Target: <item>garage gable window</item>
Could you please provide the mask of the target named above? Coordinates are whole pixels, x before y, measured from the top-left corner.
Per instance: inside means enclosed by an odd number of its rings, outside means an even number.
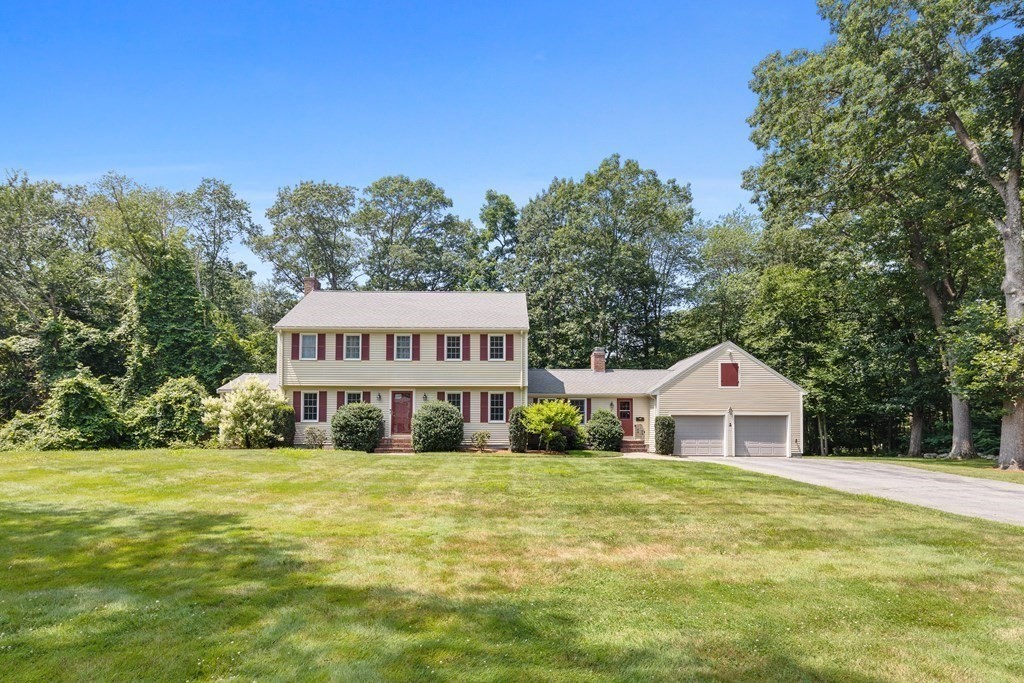
[[[739,364],[734,362],[724,362],[720,364],[720,387],[727,388],[740,386],[739,369]]]

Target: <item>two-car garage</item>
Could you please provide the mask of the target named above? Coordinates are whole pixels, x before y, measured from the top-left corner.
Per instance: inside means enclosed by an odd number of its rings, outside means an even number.
[[[738,456],[789,456],[788,445],[789,419],[787,415],[732,415],[732,427],[730,435],[730,420],[728,415],[678,415],[674,417],[675,427],[675,454],[683,456],[721,456],[726,454]]]

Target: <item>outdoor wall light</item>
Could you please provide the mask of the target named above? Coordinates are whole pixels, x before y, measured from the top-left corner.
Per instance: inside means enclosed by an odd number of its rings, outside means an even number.
[[[428,401],[428,397],[426,393],[424,393],[423,396],[423,401],[426,402]]]
[[[610,408],[614,413],[615,409],[615,402],[613,401],[611,401],[609,405],[610,405]]]
[[[378,392],[376,396],[378,402],[379,401],[381,400],[381,394]]]

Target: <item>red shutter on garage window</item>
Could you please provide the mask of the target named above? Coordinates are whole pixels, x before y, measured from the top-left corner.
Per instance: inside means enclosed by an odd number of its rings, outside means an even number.
[[[739,363],[720,363],[721,379],[721,386],[726,387],[739,387]]]
[[[299,360],[300,340],[300,333],[291,333],[291,360]]]
[[[462,352],[461,356],[463,361],[469,361],[471,356],[471,347],[470,349],[471,341],[471,336],[468,334],[462,334]]]
[[[319,333],[317,336],[317,360],[322,361],[326,359],[326,333]]]
[[[326,422],[327,418],[327,391],[319,391],[318,410],[318,422]]]
[[[299,391],[293,391],[293,407],[295,415],[295,422],[301,422],[302,416],[302,393]]]
[[[586,402],[586,412],[585,419],[589,422],[591,415],[591,399],[587,397]]]
[[[509,422],[509,417],[511,410],[514,406],[514,392],[506,392],[505,399],[505,423]]]
[[[481,392],[480,415],[480,422],[485,423],[489,422],[489,397],[488,392]]]
[[[488,334],[480,334],[480,361],[488,361]]]
[[[335,360],[344,360],[344,334],[336,334],[335,347]]]
[[[471,393],[467,391],[462,393],[462,403],[463,423],[470,423],[470,411]]]
[[[420,361],[420,334],[412,334],[412,361]]]
[[[386,334],[386,360],[390,361],[394,360],[394,334]]]
[[[445,393],[446,392],[441,391],[437,392],[437,400],[440,401],[445,401],[446,397]]]
[[[368,361],[370,358],[370,335],[367,333],[363,333],[361,341],[361,361]]]
[[[514,361],[514,340],[513,342],[514,334],[506,334],[505,341],[505,359],[508,361]]]
[[[436,337],[436,361],[445,361],[445,335],[439,333]]]
[[[341,407],[345,405],[345,400],[346,396],[344,391],[338,391],[337,396],[336,409],[340,409]]]
[[[371,401],[371,392],[369,391],[363,391],[362,394],[362,399],[363,403],[365,403],[369,404]]]

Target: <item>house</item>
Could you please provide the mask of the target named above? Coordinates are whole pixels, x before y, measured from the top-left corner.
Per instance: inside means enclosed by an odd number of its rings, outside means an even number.
[[[327,428],[335,411],[346,403],[367,402],[379,406],[385,415],[385,450],[406,450],[410,444],[412,415],[420,405],[434,400],[449,401],[463,413],[465,443],[478,431],[488,431],[494,445],[508,445],[508,412],[528,402],[562,399],[577,407],[585,424],[597,409],[610,409],[624,426],[624,451],[654,450],[654,417],[667,414],[675,419],[675,454],[688,455],[787,456],[802,453],[802,403],[804,390],[729,341],[682,360],[667,369],[644,370],[608,369],[604,349],[594,348],[589,369],[530,369],[528,355],[529,321],[525,294],[506,292],[383,292],[323,291],[313,277],[305,280],[305,296],[277,323],[277,373],[242,375],[217,390],[225,394],[253,377],[282,392],[295,406],[297,443],[302,443],[304,430],[312,426]]]

